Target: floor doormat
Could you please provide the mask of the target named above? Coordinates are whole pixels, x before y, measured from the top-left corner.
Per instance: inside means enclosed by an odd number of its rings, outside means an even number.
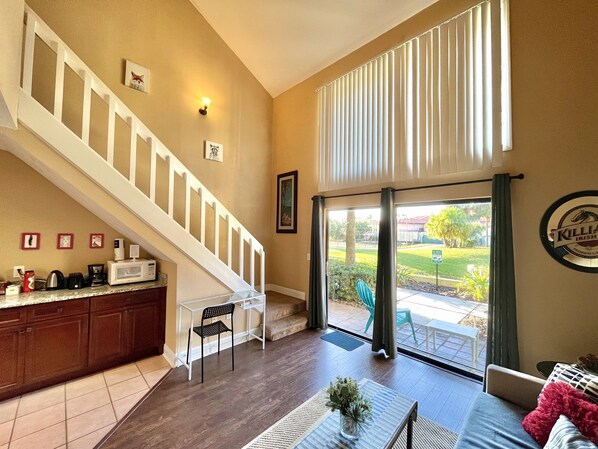
[[[334,331],[325,335],[320,338],[344,349],[348,351],[352,351],[356,349],[365,343],[344,333],[338,331]]]
[[[326,398],[324,392],[320,392],[292,411],[246,445],[243,449],[291,449],[311,427],[324,418],[329,411],[325,404]],[[419,415],[413,427],[413,449],[453,449],[458,436],[453,432]],[[406,428],[400,435],[392,449],[401,449],[406,448]]]

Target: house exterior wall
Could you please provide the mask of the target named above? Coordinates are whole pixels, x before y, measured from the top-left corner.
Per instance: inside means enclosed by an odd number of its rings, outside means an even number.
[[[554,261],[543,248],[539,236],[539,224],[544,212],[554,201],[572,192],[597,188],[598,146],[598,86],[594,80],[598,69],[598,60],[592,56],[598,51],[598,36],[595,19],[598,15],[598,3],[586,0],[574,0],[565,2],[534,0],[511,0],[511,15],[513,134],[513,151],[507,154],[500,172],[525,173],[525,180],[512,183],[513,215],[519,337],[522,369],[534,374],[536,362],[543,360],[574,360],[578,356],[598,349],[596,293],[598,275],[570,270]],[[429,8],[274,99],[273,138],[273,174],[299,170],[298,233],[272,235],[270,258],[276,262],[269,271],[269,282],[301,291],[307,291],[308,285],[311,197],[318,193],[317,88],[381,53],[443,21],[476,2],[460,0],[441,0]],[[396,199],[403,204],[442,200],[490,196],[490,184],[475,185],[398,193]],[[330,207],[367,206],[379,204],[377,195],[334,200],[327,203]],[[485,173],[446,177],[426,182],[430,184],[485,177],[493,173]],[[369,186],[364,191],[370,191],[380,186]]]

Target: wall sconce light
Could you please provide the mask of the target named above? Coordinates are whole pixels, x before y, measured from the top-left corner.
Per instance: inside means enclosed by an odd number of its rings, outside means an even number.
[[[199,109],[199,113],[202,115],[207,115],[207,111],[209,106],[211,103],[211,99],[207,98],[208,97],[203,97],[202,100],[203,107]]]

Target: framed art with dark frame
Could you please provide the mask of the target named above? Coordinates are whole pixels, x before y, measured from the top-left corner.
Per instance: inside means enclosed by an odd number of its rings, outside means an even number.
[[[297,193],[298,171],[284,173],[277,176],[277,198],[276,233],[297,233]]]

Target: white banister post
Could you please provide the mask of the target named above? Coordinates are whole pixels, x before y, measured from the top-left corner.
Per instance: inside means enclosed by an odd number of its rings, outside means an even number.
[[[25,35],[25,39],[23,61],[23,78],[22,82],[24,91],[30,96],[32,92],[33,63],[34,61],[34,52],[37,21],[31,14],[27,13],[27,21]]]
[[[107,147],[107,161],[112,167],[114,164],[114,155],[115,133],[115,123],[116,103],[113,96],[109,96],[108,101],[108,116]]]
[[[214,253],[216,257],[219,257],[219,239],[220,241],[219,232],[219,224],[220,218],[218,208],[218,204],[216,201],[213,203],[214,217]]]
[[[174,160],[172,155],[168,156],[169,167],[168,190],[168,215],[173,219],[174,211],[174,178],[175,174],[174,167]]]
[[[243,228],[239,227],[238,231],[239,237],[239,273],[238,273],[241,278],[244,279],[244,247]]]
[[[136,162],[137,152],[138,124],[134,117],[131,117],[130,120],[131,131],[130,142],[130,155],[129,178],[131,184],[135,185],[136,181]]]
[[[228,225],[227,230],[227,264],[230,270],[231,268],[232,270],[232,228],[231,219],[230,215],[226,215],[226,220]]]
[[[84,86],[83,95],[82,118],[82,126],[81,137],[85,144],[89,145],[90,124],[91,112],[91,95],[92,91],[91,86],[91,77],[89,73],[85,72],[83,74]]]
[[[151,145],[150,168],[150,197],[151,201],[155,203],[156,185],[156,166],[157,160],[156,162],[157,152],[157,143],[155,138],[151,138]]]
[[[189,172],[185,171],[183,175],[185,182],[185,229],[188,233],[190,229],[190,187]]]
[[[255,255],[254,242],[254,238],[251,238],[250,241],[250,261],[249,259],[250,265],[250,284],[253,290],[255,287]]]
[[[263,248],[263,246],[260,253],[260,289],[261,293],[265,293],[265,252]]]
[[[206,228],[205,230],[206,222],[205,217],[206,209],[205,192],[202,188],[201,192],[200,215],[200,243],[205,246],[205,240]]]
[[[64,78],[65,56],[65,49],[59,44],[57,44],[56,49],[56,62],[55,81],[54,104],[54,115],[58,121],[62,121],[63,102],[64,92]]]

